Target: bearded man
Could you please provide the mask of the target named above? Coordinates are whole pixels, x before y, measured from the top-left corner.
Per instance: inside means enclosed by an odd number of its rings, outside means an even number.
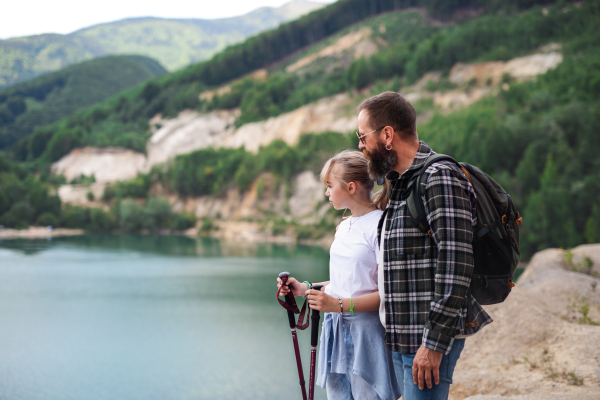
[[[389,180],[389,201],[378,227],[379,242],[381,247],[379,265],[380,320],[386,329],[386,341],[393,355],[396,376],[401,387],[404,400],[431,399],[447,399],[455,365],[464,346],[466,337],[477,332],[492,320],[470,294],[469,288],[473,267],[473,231],[476,225],[476,199],[473,187],[461,170],[451,161],[434,162],[425,172],[426,186],[423,202],[431,230],[426,234],[417,229],[409,216],[403,195],[412,174],[423,166],[428,157],[436,153],[417,137],[416,113],[411,104],[398,93],[386,92],[365,100],[358,108],[359,147],[369,161],[370,172],[375,179],[385,177]],[[467,308],[469,308],[469,322],[467,322]]]

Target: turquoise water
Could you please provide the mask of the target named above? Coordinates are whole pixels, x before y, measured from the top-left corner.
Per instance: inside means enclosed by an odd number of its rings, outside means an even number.
[[[114,236],[86,236],[48,240],[7,240],[0,243],[0,400],[104,399],[117,400],[220,399],[301,399],[290,333],[285,310],[275,301],[276,275],[286,269],[299,278],[317,281],[327,279],[328,255],[325,250],[313,247],[264,245],[260,246],[168,236]],[[310,349],[309,340],[310,332],[300,332],[300,346],[307,380]],[[315,399],[326,399],[324,391],[317,387]]]

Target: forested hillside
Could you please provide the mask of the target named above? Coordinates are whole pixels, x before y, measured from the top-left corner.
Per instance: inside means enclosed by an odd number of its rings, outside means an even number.
[[[134,54],[147,56],[156,59],[168,70],[173,71],[208,58],[228,45],[239,42],[245,38],[258,32],[273,28],[282,23],[319,8],[325,4],[304,0],[294,0],[278,8],[263,7],[241,16],[214,20],[193,19],[131,18],[115,22],[100,24],[65,35],[55,34],[46,34],[0,40],[0,89],[27,80],[44,73],[57,70],[82,61],[111,54]]]
[[[71,115],[76,111],[102,101],[127,88],[167,72],[156,60],[141,56],[109,56],[80,63],[0,91],[0,149],[7,149],[19,140],[28,136],[38,127],[49,124]],[[45,145],[39,146],[31,141],[29,151],[34,159],[45,150]]]
[[[305,74],[300,71],[288,73],[274,65],[267,81],[247,79],[234,83],[229,94],[207,101],[200,100],[197,93],[257,68],[267,66],[270,60],[288,55],[308,42],[309,38],[322,31],[322,36],[337,26],[371,13],[378,13],[400,6],[400,2],[394,1],[369,2],[354,0],[346,0],[331,5],[317,12],[228,49],[211,60],[154,80],[120,95],[95,108],[54,126],[50,126],[39,132],[49,144],[43,159],[54,161],[63,156],[76,146],[115,143],[122,135],[137,136],[143,140],[129,140],[132,150],[144,151],[148,119],[161,112],[164,116],[173,116],[185,109],[207,109],[240,107],[242,112],[238,123],[256,121],[303,105],[322,97],[354,88],[361,88],[380,79],[403,77],[408,84],[429,70],[448,70],[454,63],[511,58],[532,51],[541,45],[554,41],[565,41],[587,34],[594,27],[596,9],[594,4],[587,4],[568,13],[562,13],[560,4],[543,14],[540,8],[514,14],[492,12],[460,24],[443,27],[429,23],[418,14],[392,13],[372,22],[374,34],[391,43],[384,50],[367,59],[358,59],[348,66]],[[18,146],[19,159],[25,159],[22,149],[28,146],[22,143]],[[377,27],[383,22],[387,28],[382,34]],[[271,55],[269,48],[279,49]]]
[[[545,247],[567,247],[600,240],[600,160],[596,155],[600,148],[597,132],[600,127],[600,35],[596,27],[600,24],[600,5],[596,2],[452,2],[369,1],[345,0],[232,47],[207,62],[149,81],[55,124],[39,128],[35,134],[14,146],[10,153],[18,160],[36,160],[28,166],[42,170],[77,147],[119,145],[144,152],[149,135],[148,120],[161,112],[164,118],[173,117],[186,108],[201,112],[239,107],[238,126],[265,119],[337,93],[350,93],[358,104],[362,99],[387,89],[402,92],[428,72],[438,71],[437,79],[430,80],[424,90],[437,93],[456,91],[466,94],[484,88],[489,95],[465,108],[442,109],[434,105],[430,97],[415,102],[421,119],[418,128],[419,136],[436,150],[479,166],[496,178],[512,195],[525,220],[521,235],[525,258]],[[357,143],[351,132],[301,136],[298,146],[277,141],[260,149],[257,154],[241,149],[206,149],[179,156],[168,164],[130,181],[106,187],[104,201],[112,205],[112,228],[123,228],[120,206],[127,197],[148,201],[153,186],[184,199],[201,195],[223,196],[231,187],[243,192],[265,172],[271,173],[288,191],[290,179],[303,170],[317,171],[329,154],[342,148],[355,147]],[[545,48],[561,49],[561,64],[534,80],[520,81],[505,73],[500,82],[472,80],[462,87],[449,81],[449,70],[458,63],[507,60],[541,51]],[[367,31],[372,52],[356,59],[342,54],[337,58],[324,51],[341,39]],[[320,228],[308,228],[289,218],[278,217],[278,223],[294,228],[303,237],[314,237],[330,225],[325,221]],[[259,68],[267,68],[259,78],[244,75]],[[472,7],[470,17],[459,18],[465,6]],[[34,142],[46,150],[40,153],[30,152]],[[199,96],[225,83],[227,89]],[[425,4],[425,8],[400,11],[405,7]],[[133,202],[125,210],[133,214]]]

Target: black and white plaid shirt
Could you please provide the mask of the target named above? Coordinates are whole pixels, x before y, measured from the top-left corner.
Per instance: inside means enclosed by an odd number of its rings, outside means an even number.
[[[386,329],[387,343],[391,350],[407,354],[416,353],[420,345],[445,354],[450,352],[455,336],[473,334],[492,321],[490,317],[468,292],[470,304],[465,301],[473,269],[473,252],[472,245],[473,231],[476,225],[476,198],[472,185],[456,164],[448,161],[436,162],[427,169],[424,176],[429,175],[423,200],[432,238],[415,227],[408,214],[406,203],[401,197],[414,171],[420,168],[430,154],[436,154],[422,141],[411,167],[401,175],[394,170],[387,176],[392,185],[390,200],[379,224],[378,235],[383,244]],[[384,235],[380,232],[387,217]],[[467,308],[469,308],[469,316],[467,321]]]

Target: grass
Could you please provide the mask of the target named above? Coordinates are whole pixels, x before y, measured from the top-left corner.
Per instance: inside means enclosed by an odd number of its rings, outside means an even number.
[[[579,386],[584,385],[584,378],[580,376],[574,371],[560,370],[555,364],[553,356],[550,353],[548,348],[544,348],[541,357],[535,358],[527,355],[523,357],[523,362],[528,366],[530,370],[536,370],[538,369],[547,374],[547,376],[553,380],[561,380],[570,385]]]
[[[573,302],[567,306],[568,313],[561,318],[569,320],[568,314],[573,315],[572,319],[576,320],[579,324],[586,325],[591,325],[596,326],[600,325],[599,323],[590,318],[589,313],[591,309],[590,305],[586,303],[589,300],[585,297],[581,297],[577,294],[574,299],[571,296],[568,300]],[[600,308],[598,306],[595,308]]]
[[[571,249],[566,249],[563,254],[563,257],[566,264],[569,269],[575,272],[581,272],[594,277],[598,276],[598,271],[593,270],[594,263],[592,259],[588,257],[584,257],[581,262],[574,262],[574,255]]]

